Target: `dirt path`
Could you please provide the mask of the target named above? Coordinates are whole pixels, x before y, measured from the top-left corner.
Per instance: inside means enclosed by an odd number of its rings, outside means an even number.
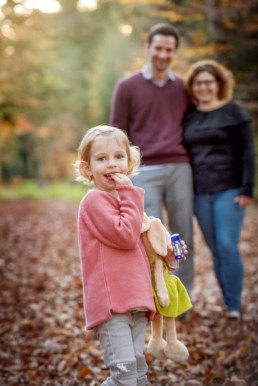
[[[77,207],[58,202],[36,202],[15,201],[0,204],[0,284],[1,296],[0,319],[0,386],[43,385],[59,386],[100,385],[107,375],[98,345],[91,333],[84,331],[84,320],[82,308],[82,297],[80,273],[76,234]],[[190,352],[190,358],[186,363],[177,364],[170,361],[160,362],[146,354],[149,365],[149,385],[200,386],[204,385],[245,386],[258,386],[258,207],[249,211],[245,221],[240,247],[245,262],[245,287],[243,295],[243,317],[241,322],[228,322],[225,316],[219,291],[211,267],[208,251],[202,240],[200,233],[195,226],[196,265],[197,269],[192,297],[193,301],[193,312],[189,320],[177,320],[177,329],[179,338],[186,342]]]

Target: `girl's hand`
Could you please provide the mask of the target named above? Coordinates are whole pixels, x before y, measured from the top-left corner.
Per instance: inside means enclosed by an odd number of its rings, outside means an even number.
[[[112,173],[112,177],[114,181],[115,181],[117,186],[129,185],[133,185],[131,180],[127,175],[120,173],[114,173],[113,175]]]
[[[167,256],[166,256],[163,258],[167,265],[170,270],[177,270],[179,267],[179,260],[176,260],[174,254],[173,246],[171,244],[167,249]],[[182,250],[184,257],[182,260],[186,260],[186,256],[188,253],[187,247],[186,243],[182,240],[181,239]]]
[[[186,256],[188,253],[187,247],[186,243],[182,240],[181,239],[181,243],[183,251],[184,256],[185,256],[183,260],[186,260]]]
[[[167,263],[172,263],[176,260],[175,259],[174,253],[172,245],[171,245],[167,247],[167,254],[166,259]]]
[[[167,249],[167,254],[166,259],[165,257],[167,263],[172,263],[176,260],[175,259],[173,248],[171,244]],[[187,247],[186,243],[182,240],[181,239],[181,243],[184,256],[183,260],[186,260],[186,256],[188,253]]]
[[[172,245],[171,245],[167,247],[167,254],[163,259],[165,262],[169,270],[176,271],[178,268],[178,263],[175,259],[174,253]]]
[[[240,209],[242,209],[249,205],[250,205],[254,204],[254,200],[250,197],[248,196],[240,195],[236,197],[235,196],[234,203],[235,201],[238,205]]]

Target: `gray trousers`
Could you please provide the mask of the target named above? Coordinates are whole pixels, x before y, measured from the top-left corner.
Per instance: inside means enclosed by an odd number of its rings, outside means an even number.
[[[112,319],[96,327],[96,336],[100,341],[100,345],[104,355],[104,360],[106,365],[110,370],[110,376],[101,386],[145,386],[147,382],[147,375],[146,375],[148,368],[145,359],[144,353],[144,348],[147,320],[146,313],[142,311],[132,311],[121,314],[113,313]]]
[[[164,215],[164,208],[167,214],[170,231],[171,233],[179,233],[182,239],[186,242],[188,249],[188,253],[187,260],[180,262],[180,267],[176,274],[181,280],[189,292],[192,287],[194,275],[193,246],[193,225],[192,221],[193,217],[193,194],[192,171],[189,163],[174,163],[168,164],[145,166],[140,167],[139,174],[133,177],[132,182],[137,186],[142,187],[145,191],[145,211],[147,215],[160,218],[163,223],[165,222]]]

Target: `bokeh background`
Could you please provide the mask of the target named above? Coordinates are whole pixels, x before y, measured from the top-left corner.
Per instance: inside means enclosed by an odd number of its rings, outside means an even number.
[[[55,182],[55,194],[64,193],[67,181],[75,189],[73,182],[74,177],[72,165],[76,158],[76,150],[83,133],[91,126],[108,122],[109,111],[113,87],[119,78],[141,68],[145,60],[143,48],[144,40],[149,27],[158,22],[171,22],[178,28],[182,36],[182,44],[173,68],[179,75],[184,76],[189,64],[197,60],[208,58],[216,59],[233,70],[236,80],[235,99],[245,107],[252,116],[256,140],[256,148],[258,148],[258,66],[257,62],[258,44],[258,0],[248,0],[149,0],[0,0],[0,197],[9,198],[20,190],[31,196],[39,186],[40,191]]]
[[[258,0],[252,0],[77,0],[0,0],[0,328],[0,386],[99,386],[108,374],[98,342],[90,331],[84,331],[84,321],[80,266],[76,233],[78,204],[87,187],[74,181],[73,165],[77,156],[77,148],[83,134],[91,126],[107,123],[113,87],[120,77],[140,69],[145,61],[143,46],[148,28],[158,22],[172,22],[182,35],[182,44],[172,68],[183,77],[190,64],[204,58],[216,59],[233,70],[236,80],[235,100],[246,108],[252,117],[258,158],[258,38]],[[227,322],[223,301],[212,270],[210,255],[195,220],[194,224],[195,272],[194,288],[191,292],[193,311],[188,320],[177,318],[177,330],[179,339],[185,342],[190,352],[189,360],[183,363],[158,360],[145,353],[149,367],[148,386],[258,386],[258,347],[257,342],[258,320],[258,187],[256,187],[256,204],[248,208],[239,245],[245,267],[242,319],[239,323]],[[150,326],[146,336],[146,345],[150,335]]]

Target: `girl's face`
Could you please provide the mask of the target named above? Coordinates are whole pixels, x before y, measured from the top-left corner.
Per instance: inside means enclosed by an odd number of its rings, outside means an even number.
[[[210,72],[206,71],[201,71],[203,72],[198,73],[195,77],[192,84],[192,92],[198,104],[200,103],[203,104],[211,104],[216,101],[218,100],[218,98],[219,86],[217,81],[214,76]]]
[[[89,168],[94,181],[95,188],[99,190],[105,191],[115,195],[116,181],[111,177],[117,173],[127,175],[129,167],[128,166],[128,158],[125,146],[119,144],[115,138],[111,136],[106,136],[100,135],[95,138],[91,148],[90,163]]]

